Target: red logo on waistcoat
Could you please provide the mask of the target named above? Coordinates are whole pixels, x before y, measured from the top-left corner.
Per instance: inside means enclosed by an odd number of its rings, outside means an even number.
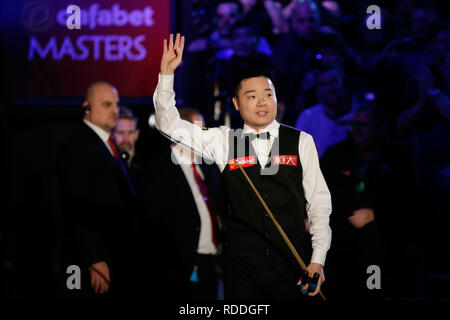
[[[297,166],[297,156],[289,155],[274,155],[273,158],[273,164],[276,165],[284,165]]]
[[[229,167],[230,171],[233,170],[238,169],[239,167],[237,164],[237,163],[243,167],[247,167],[252,166],[256,164],[256,158],[253,154],[253,156],[238,158],[230,160],[229,161]]]

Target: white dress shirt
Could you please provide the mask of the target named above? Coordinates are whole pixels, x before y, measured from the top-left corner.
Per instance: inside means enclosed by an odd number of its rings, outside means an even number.
[[[157,129],[173,141],[185,145],[207,161],[214,161],[222,172],[228,161],[229,137],[230,128],[225,126],[207,129],[180,119],[178,111],[175,105],[175,93],[173,89],[174,75],[159,75],[158,84],[153,97],[155,109],[155,122]],[[303,172],[303,185],[305,197],[307,202],[306,209],[309,222],[313,249],[311,261],[324,265],[327,252],[331,243],[331,230],[329,226],[329,216],[331,212],[331,196],[320,169],[318,155],[311,135],[301,131],[298,149]],[[275,121],[258,133],[270,131],[270,139],[263,141],[263,139],[254,139],[252,143],[259,161],[263,165],[267,162],[270,149],[278,133],[280,124]],[[244,124],[243,132],[248,133],[256,131]]]
[[[94,124],[88,120],[84,118],[83,121],[86,125],[90,127],[100,138],[104,143],[107,148],[114,157],[114,154],[108,142],[109,136],[110,138],[110,133],[106,131],[100,127]]]
[[[217,250],[212,240],[212,227],[210,214],[202,194],[196,181],[194,175],[191,165],[193,162],[191,158],[189,150],[180,150],[176,145],[171,146],[172,151],[172,155],[180,166],[184,174],[189,185],[199,213],[200,219],[200,233],[197,251],[200,254],[216,254]],[[204,178],[204,176],[199,165],[196,164],[196,168],[201,177]],[[201,163],[197,160],[193,163]]]

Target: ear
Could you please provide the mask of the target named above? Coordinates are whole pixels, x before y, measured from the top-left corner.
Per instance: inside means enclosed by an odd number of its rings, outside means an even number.
[[[83,115],[85,117],[89,119],[90,115],[90,109],[86,107],[90,106],[88,101],[84,101],[82,105]]]
[[[239,111],[239,101],[237,97],[235,95],[232,99],[233,104],[236,110]]]

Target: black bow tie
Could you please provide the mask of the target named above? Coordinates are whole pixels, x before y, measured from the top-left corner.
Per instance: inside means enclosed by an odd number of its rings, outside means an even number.
[[[254,140],[255,138],[260,139],[266,139],[266,140],[270,139],[270,133],[268,132],[264,132],[259,134],[251,133],[244,135],[248,137],[250,141]]]

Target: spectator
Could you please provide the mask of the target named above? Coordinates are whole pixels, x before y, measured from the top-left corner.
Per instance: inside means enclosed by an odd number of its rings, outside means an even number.
[[[120,106],[119,116],[118,121],[116,126],[112,132],[112,136],[114,141],[117,145],[128,167],[130,175],[134,181],[135,174],[139,168],[142,164],[139,155],[136,154],[136,143],[139,137],[140,131],[137,127],[138,118],[134,114],[130,109],[124,106]]]
[[[174,144],[155,158],[147,172],[146,180],[153,182],[145,191],[144,201],[144,213],[155,239],[158,243],[158,265],[153,267],[158,273],[158,279],[154,280],[153,287],[162,289],[159,293],[161,298],[188,300],[218,300],[218,275],[217,257],[220,251],[220,218],[224,213],[224,206],[218,169],[214,166],[203,164],[201,159],[188,149]],[[179,110],[181,119],[203,126],[203,117],[194,109],[183,108]]]
[[[272,43],[273,43],[277,36],[281,34],[287,33],[289,28],[286,17],[284,16],[281,2],[270,0],[258,1],[260,0],[240,0],[243,6],[243,11],[244,17],[254,25],[262,27],[262,35]]]
[[[384,134],[384,118],[371,106],[363,106],[356,110],[349,135],[347,139],[329,148],[322,157],[321,166],[332,196],[333,214],[330,221],[333,231],[333,239],[329,267],[330,277],[329,296],[355,299],[380,297],[380,293],[389,296],[400,296],[413,293],[409,291],[416,282],[419,259],[411,260],[406,255],[407,244],[415,243],[417,215],[414,204],[411,200],[414,196],[408,162],[408,148],[401,144],[388,140]],[[368,276],[366,270],[371,265],[379,266],[382,271],[382,290],[368,290],[366,283]]]
[[[178,103],[187,106],[193,106],[197,109],[204,115],[206,124],[210,125],[212,124],[216,125],[219,121],[224,121],[223,115],[224,105],[218,106],[221,103],[216,100],[219,95],[222,88],[218,88],[216,81],[217,76],[221,63],[228,60],[233,56],[232,31],[233,25],[243,17],[243,5],[237,0],[222,0],[217,2],[214,20],[215,29],[208,35],[196,39],[189,44],[187,51],[186,62],[182,67],[186,70],[185,74],[191,74],[190,78],[182,80],[184,92],[183,97],[183,103]],[[257,44],[259,53],[268,55],[272,55],[272,50],[267,40],[259,36]],[[199,91],[205,92],[203,95],[193,94]]]
[[[280,62],[281,67],[283,83],[277,87],[281,89],[279,93],[280,99],[290,106],[295,105],[296,94],[299,90],[306,74],[317,66],[316,62],[327,56],[330,52],[330,60],[336,60],[335,54],[338,52],[346,63],[357,65],[359,60],[354,52],[344,44],[343,40],[340,34],[328,27],[321,25],[319,8],[314,1],[303,1],[297,2],[291,13],[290,22],[290,33],[279,39],[274,46],[274,59]]]
[[[341,69],[337,66],[330,65],[321,67],[315,71],[316,87],[317,96],[320,102],[316,105],[306,109],[298,117],[295,127],[312,135],[315,141],[318,153],[320,158],[330,146],[342,141],[346,139],[346,132],[348,123],[353,119],[354,112],[357,106],[356,101],[351,92],[344,82],[344,75]]]
[[[448,199],[450,191],[450,125],[450,53],[448,53],[444,63],[441,62],[432,68],[422,67],[416,70],[415,79],[418,97],[411,102],[411,106],[400,115],[397,122],[397,127],[400,133],[410,137],[413,143],[413,154],[412,158],[416,185],[419,191],[421,202],[427,211],[426,227],[427,251],[431,256],[426,260],[430,261],[429,267],[434,271],[447,272],[449,266],[440,262],[449,260],[450,254],[448,247],[449,239],[446,227],[450,222],[448,214],[450,210]],[[440,261],[435,264],[431,261]],[[434,75],[430,70],[434,70]],[[439,65],[439,69],[435,68]]]
[[[231,31],[233,26],[236,22],[244,17],[243,8],[242,4],[237,0],[222,0],[217,3],[216,8],[216,27],[208,38],[209,39],[203,39],[205,38],[195,40],[189,45],[188,52],[195,52],[209,50],[215,53],[216,57],[219,59],[228,59],[232,56],[233,52],[231,41]],[[266,54],[271,55],[272,51],[270,45],[266,39],[261,37],[261,38],[258,44],[258,51]]]

